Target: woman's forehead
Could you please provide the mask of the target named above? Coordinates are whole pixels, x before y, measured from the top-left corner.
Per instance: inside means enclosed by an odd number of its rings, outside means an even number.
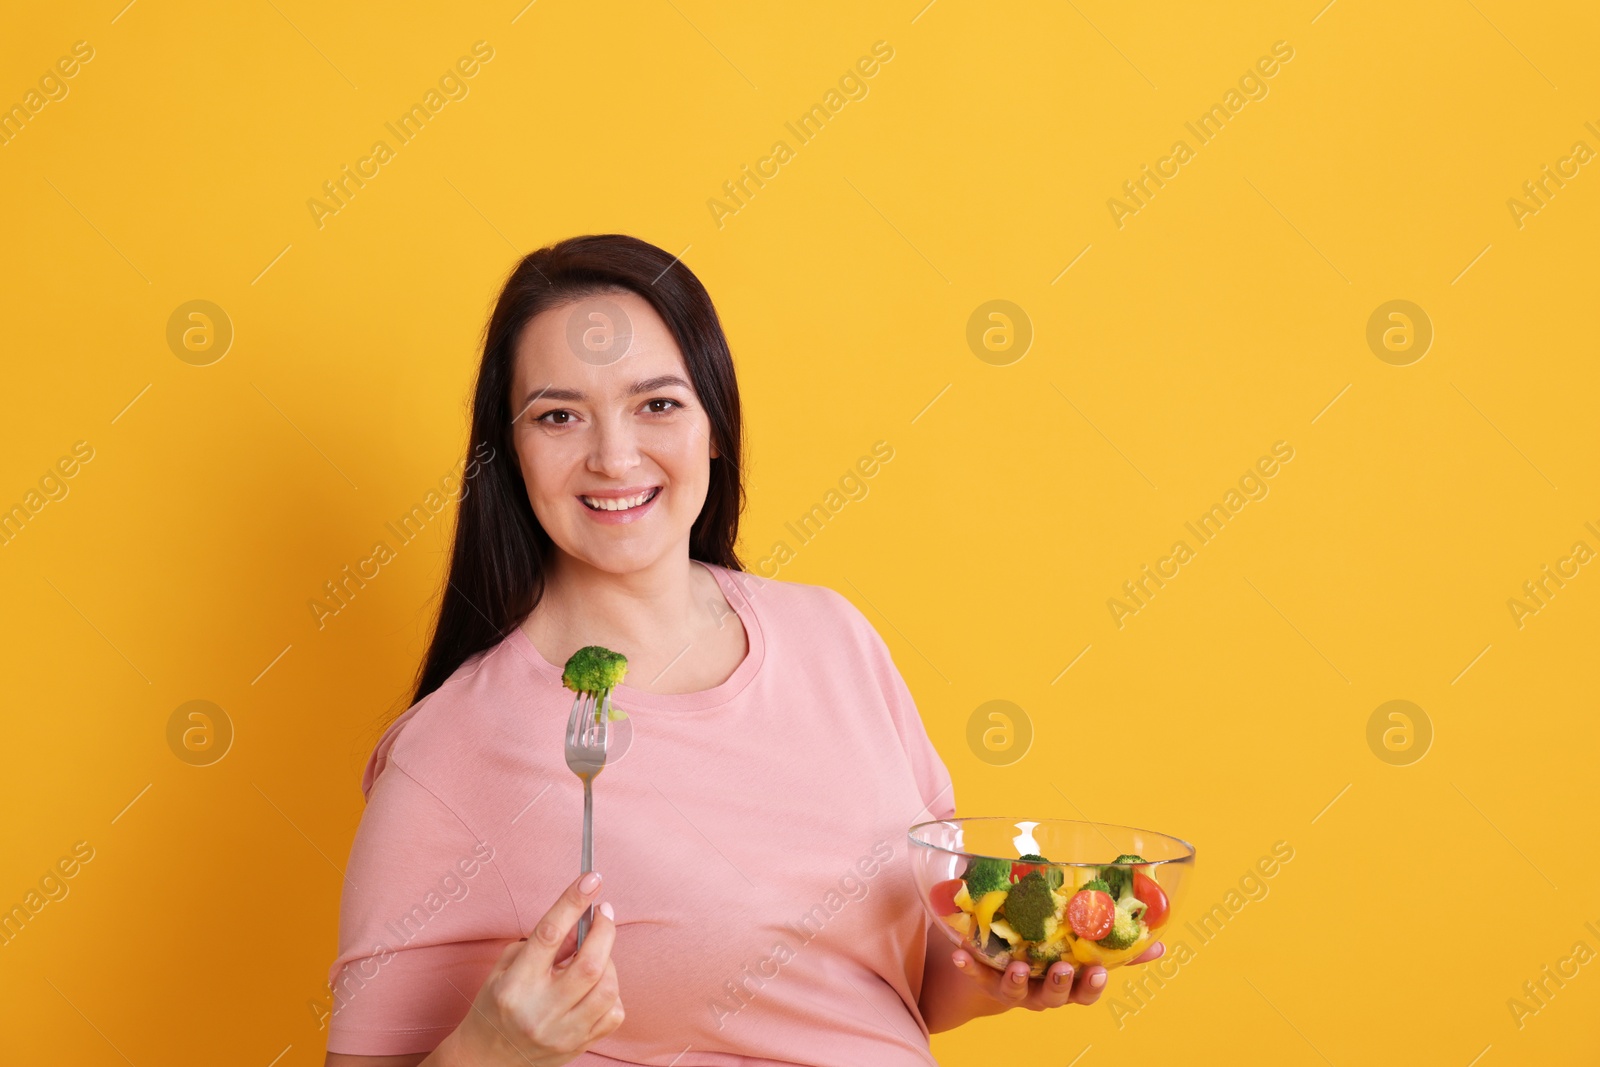
[[[689,379],[685,362],[670,330],[647,301],[630,292],[595,294],[545,310],[528,322],[517,342],[514,378],[519,386],[531,382],[609,393],[625,391],[638,380],[673,375]]]

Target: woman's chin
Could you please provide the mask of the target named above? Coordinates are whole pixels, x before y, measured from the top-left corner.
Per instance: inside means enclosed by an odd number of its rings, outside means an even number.
[[[655,544],[655,538],[637,538],[629,539],[624,537],[613,543],[595,544],[591,538],[567,549],[568,553],[596,570],[619,576],[645,571],[658,562],[667,554],[665,547]]]

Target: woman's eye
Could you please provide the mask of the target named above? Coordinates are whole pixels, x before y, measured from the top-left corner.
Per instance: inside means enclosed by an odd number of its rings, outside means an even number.
[[[576,418],[574,413],[567,409],[553,409],[533,418],[532,422],[552,426],[567,426]],[[655,398],[646,402],[646,409],[652,414],[665,414],[685,406],[681,402],[670,398]]]

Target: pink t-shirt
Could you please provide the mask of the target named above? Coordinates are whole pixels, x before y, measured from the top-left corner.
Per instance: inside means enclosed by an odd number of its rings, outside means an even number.
[[[579,1065],[920,1065],[933,1063],[919,1006],[928,924],[911,876],[906,830],[912,823],[955,814],[952,781],[878,632],[846,598],[825,587],[767,579],[708,565],[746,630],[749,652],[726,682],[702,692],[662,695],[621,685],[612,694],[634,736],[594,781],[594,861],[619,926],[612,954],[626,1016],[622,1026],[573,1062]],[[374,1056],[431,1050],[460,1023],[504,945],[527,935],[581,868],[582,782],[564,762],[563,736],[573,696],[521,629],[467,662],[436,691],[398,717],[377,743],[362,782],[368,803],[353,842],[343,889],[328,1050]]]

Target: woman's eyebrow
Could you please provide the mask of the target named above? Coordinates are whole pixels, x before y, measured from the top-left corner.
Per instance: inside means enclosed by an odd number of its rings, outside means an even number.
[[[676,386],[692,390],[691,384],[678,375],[664,375],[638,381],[630,386],[627,395],[631,396],[671,386]],[[524,410],[537,399],[546,399],[579,402],[588,400],[588,395],[580,390],[548,386],[529,394],[523,405]]]

